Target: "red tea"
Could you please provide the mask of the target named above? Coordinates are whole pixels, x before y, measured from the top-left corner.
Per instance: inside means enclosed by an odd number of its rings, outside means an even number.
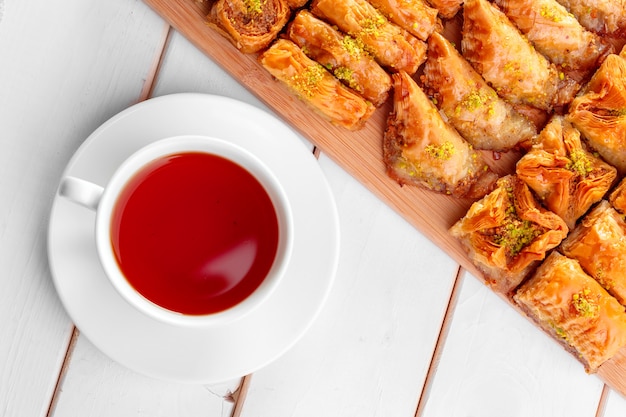
[[[123,273],[132,286],[147,299],[167,309],[189,315],[199,315],[223,311],[243,301],[261,284],[271,267],[277,251],[279,230],[277,215],[271,200],[264,188],[247,170],[229,160],[212,154],[191,152],[173,155],[154,161],[137,173],[124,188],[114,208],[111,232],[113,250]]]

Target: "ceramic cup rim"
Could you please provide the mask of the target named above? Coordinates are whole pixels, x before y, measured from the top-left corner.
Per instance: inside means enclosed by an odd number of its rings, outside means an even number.
[[[226,140],[210,136],[192,135],[180,135],[159,140],[143,147],[131,155],[118,167],[105,187],[96,212],[96,224],[95,228],[96,244],[100,261],[110,282],[118,293],[130,304],[143,313],[159,321],[179,326],[195,326],[225,324],[243,317],[251,312],[269,298],[279,284],[288,266],[292,251],[293,241],[293,225],[292,212],[286,193],[276,176],[269,167],[254,154],[242,147]],[[169,310],[150,301],[133,288],[122,272],[115,257],[110,238],[110,228],[112,213],[120,192],[135,173],[152,161],[171,155],[191,152],[207,153],[220,156],[238,164],[252,174],[264,187],[271,200],[277,215],[279,232],[278,247],[274,261],[266,277],[258,288],[249,296],[239,303],[219,312],[202,315],[189,315]]]

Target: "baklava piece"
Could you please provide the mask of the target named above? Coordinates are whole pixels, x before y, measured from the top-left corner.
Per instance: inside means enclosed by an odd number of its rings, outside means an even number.
[[[616,169],[586,149],[581,142],[580,132],[562,117],[555,115],[543,129],[532,148],[516,164],[516,174],[533,189],[542,203],[550,210],[558,215],[565,221],[569,228],[573,229],[578,219],[589,210],[592,205],[601,200],[611,187],[617,176]]]
[[[613,37],[622,37],[626,36],[626,2],[623,0],[557,0],[564,6],[588,29],[602,35],[607,35]]]
[[[606,58],[579,96],[574,99],[569,108],[568,118],[583,135],[594,149],[608,162],[617,168],[621,175],[626,174],[626,46],[619,55],[611,54]]]
[[[429,0],[429,3],[438,10],[441,17],[445,19],[450,19],[454,17],[459,11],[463,3],[463,0]]]
[[[301,10],[295,17],[288,27],[287,36],[303,50],[307,56],[321,64],[333,73],[338,79],[370,101],[376,106],[380,106],[387,100],[391,84],[391,77],[375,61],[360,42],[350,36],[338,31],[306,10]]]
[[[277,36],[287,23],[291,13],[289,5],[283,0],[217,0],[211,7],[207,22],[243,53],[254,53],[265,49]]]
[[[360,128],[374,111],[375,107],[359,95],[346,87],[320,64],[308,58],[296,44],[286,39],[280,39],[259,56],[259,61],[274,77],[282,82],[295,94],[333,124],[352,130]]]
[[[464,4],[464,16],[461,45],[463,55],[493,88],[504,98],[514,104],[531,106],[546,111],[570,102],[580,86],[557,69],[555,65],[536,50],[529,41],[498,8],[486,0],[467,0]]]
[[[430,190],[460,197],[468,196],[472,191],[472,187],[492,174],[478,152],[474,150],[459,134],[456,130],[444,121],[436,108],[412,77],[403,71],[392,75],[394,91],[393,102],[393,111],[389,114],[387,128],[384,134],[383,155],[388,175],[401,184],[414,185]]]
[[[531,278],[521,286],[514,296],[514,300],[536,323],[563,343],[566,348],[574,353],[584,365],[587,372],[593,373],[605,362],[615,355],[626,343],[626,314],[622,305],[610,295],[592,278],[584,272],[576,260],[571,259],[553,251]]]
[[[506,151],[512,149],[520,142],[529,142],[537,133],[537,129],[531,121],[514,110],[511,104],[501,98],[460,54],[450,42],[439,33],[433,33],[428,41],[428,56],[424,69],[424,81],[434,98],[438,106],[445,114],[452,125],[458,130],[461,135],[477,149],[485,149],[499,151]]]
[[[561,250],[564,254],[571,258],[577,259],[584,270],[595,279],[622,304],[626,306],[626,223],[623,218],[606,200],[602,200],[581,222],[562,243]]]
[[[626,215],[626,179],[622,179],[614,189],[609,196],[609,201],[612,206],[622,215]]]
[[[408,31],[419,39],[426,41],[431,34],[435,31],[441,31],[442,25],[438,18],[438,10],[432,7],[424,0],[369,0],[370,3],[384,14],[389,20]]]
[[[426,53],[426,44],[402,28],[392,23],[380,12],[366,0],[314,0],[310,8],[311,12],[317,16],[335,25],[341,30],[361,42],[374,57],[380,65],[392,71],[404,71],[410,74],[414,74],[425,59]]]
[[[568,233],[568,228],[561,218],[544,208],[536,201],[527,185],[520,179],[513,175],[508,175],[498,180],[496,189],[480,200],[472,204],[465,216],[450,229],[451,235],[460,240],[466,250],[470,259],[484,274],[486,280],[497,292],[508,294],[518,286],[522,281],[546,256],[549,251],[559,245]]]
[[[612,46],[596,34],[585,29],[571,13],[555,0],[495,0],[494,3],[498,5],[501,9],[541,53],[548,57],[550,61],[558,65],[565,71],[569,73],[580,72],[579,79],[585,79],[590,71],[594,70],[604,57],[612,51]]]

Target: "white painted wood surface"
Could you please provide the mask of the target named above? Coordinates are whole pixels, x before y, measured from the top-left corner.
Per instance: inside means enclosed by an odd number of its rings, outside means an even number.
[[[342,238],[340,263],[335,286],[321,314],[309,332],[285,355],[250,377],[236,404],[230,400],[240,380],[212,386],[197,386],[160,381],[138,375],[110,360],[75,330],[55,292],[48,267],[45,247],[47,222],[56,184],[66,163],[88,134],[111,116],[148,96],[190,91],[227,95],[264,108],[262,104],[138,0],[83,1],[0,0],[0,416],[109,416],[132,415],[169,416],[407,416],[597,416],[614,417],[626,415],[626,400],[583,371],[579,363],[471,276],[457,277],[457,265],[324,155],[318,158],[334,193],[340,215]]]

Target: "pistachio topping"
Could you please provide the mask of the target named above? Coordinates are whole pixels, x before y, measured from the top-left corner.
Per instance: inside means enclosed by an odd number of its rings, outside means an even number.
[[[599,308],[596,300],[594,300],[590,290],[589,289],[585,289],[573,295],[572,298],[571,303],[578,315],[587,318],[592,318],[597,316]]]
[[[312,97],[318,89],[320,83],[323,78],[326,71],[322,65],[316,63],[307,67],[304,71],[295,75],[291,78],[290,83],[298,92],[307,97]]]
[[[506,219],[504,225],[500,227],[498,232],[495,237],[494,241],[499,245],[505,247],[509,255],[513,257],[517,255],[537,237],[541,234],[540,229],[532,222],[528,220],[523,220],[519,219],[514,211],[508,210]]]
[[[333,72],[338,79],[346,82],[348,86],[355,90],[360,92],[362,89],[356,81],[354,77],[354,71],[349,68],[345,67],[337,67]]]
[[[447,141],[440,145],[430,144],[425,147],[425,152],[430,156],[436,159],[443,160],[447,160],[451,158],[456,152],[454,145],[451,142]]]
[[[563,19],[562,18],[552,7],[545,5],[541,7],[540,14],[543,18],[550,20],[554,22],[559,22]]]
[[[243,2],[249,14],[250,13],[261,13],[262,11],[262,5],[264,0],[243,0]]]
[[[387,22],[386,18],[382,14],[377,14],[376,16],[369,18],[365,19],[361,25],[363,33],[377,35],[379,34],[379,30],[382,26],[386,24]]]
[[[574,149],[569,155],[570,162],[567,165],[567,169],[575,172],[584,177],[590,174],[593,170],[592,163],[587,155],[584,150],[580,149]]]
[[[342,41],[343,47],[352,57],[357,58],[361,57],[364,52],[365,54],[365,48],[363,42],[348,35],[345,35]]]

